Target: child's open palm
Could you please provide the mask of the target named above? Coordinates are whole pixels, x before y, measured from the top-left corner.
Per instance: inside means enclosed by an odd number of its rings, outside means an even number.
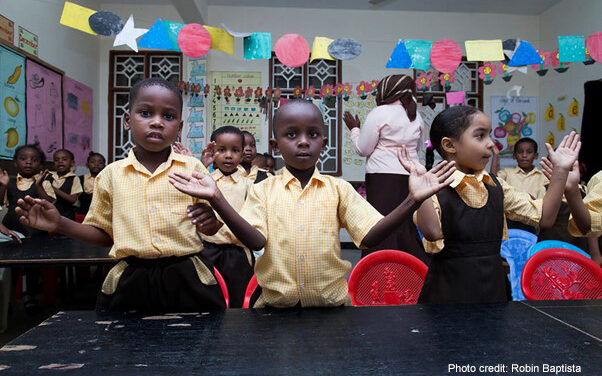
[[[15,211],[19,217],[19,221],[23,224],[40,230],[51,232],[55,232],[58,227],[60,219],[60,213],[53,204],[43,199],[35,199],[28,195],[23,199],[19,199]]]
[[[572,131],[569,135],[565,136],[556,150],[554,150],[550,144],[546,143],[546,147],[548,151],[549,157],[548,157],[554,166],[566,170],[571,170],[573,165],[577,159],[581,145],[579,136],[576,132]]]
[[[169,182],[178,190],[194,197],[210,200],[217,194],[218,190],[217,186],[214,180],[208,175],[197,172],[193,172],[192,177],[187,175],[175,172],[177,173],[169,174]]]
[[[7,171],[0,168],[0,186],[7,186],[9,182],[9,176]]]
[[[570,172],[569,172],[565,186],[565,190],[569,191],[578,188],[580,181],[580,173],[578,163],[579,162],[575,161]],[[543,157],[540,163],[541,167],[542,167],[542,171],[548,180],[552,180],[553,165],[547,157]]]
[[[451,176],[456,169],[454,161],[450,163],[446,161],[441,162],[435,167],[429,171],[422,165],[411,158],[410,157],[404,145],[399,151],[398,149],[398,158],[405,169],[410,172],[409,181],[409,192],[417,202],[421,202],[433,195],[446,186],[450,184],[453,180]]]
[[[215,141],[210,141],[205,147],[202,152],[201,159],[202,162],[205,167],[207,167],[213,163],[215,159]]]

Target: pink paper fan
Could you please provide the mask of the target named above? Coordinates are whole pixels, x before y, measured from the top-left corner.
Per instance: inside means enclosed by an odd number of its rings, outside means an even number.
[[[462,51],[459,45],[452,40],[440,40],[433,45],[431,51],[431,63],[435,69],[443,73],[453,73],[458,67],[462,58]]]
[[[295,68],[304,65],[308,59],[310,54],[309,46],[306,40],[303,36],[296,34],[284,34],[276,43],[274,49],[276,56],[284,65]]]
[[[211,37],[208,31],[200,24],[193,23],[183,26],[178,35],[178,45],[184,55],[194,58],[198,58],[206,55],[210,48],[211,44]]]
[[[602,32],[596,32],[589,37],[586,42],[586,47],[589,54],[592,58],[598,62],[602,62]]]

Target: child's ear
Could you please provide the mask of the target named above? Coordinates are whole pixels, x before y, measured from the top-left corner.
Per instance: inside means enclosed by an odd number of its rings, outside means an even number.
[[[124,129],[127,131],[129,131],[131,127],[130,126],[130,116],[129,112],[125,112],[123,117],[123,121]]]
[[[273,138],[272,137],[269,141],[269,143],[273,151],[279,153],[279,150],[277,140]]]
[[[443,151],[447,154],[456,154],[457,151],[455,143],[452,139],[448,137],[444,137],[441,141],[441,147]]]

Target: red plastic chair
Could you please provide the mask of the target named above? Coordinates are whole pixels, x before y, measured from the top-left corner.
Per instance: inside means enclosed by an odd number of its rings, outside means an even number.
[[[249,308],[251,299],[253,294],[257,288],[258,286],[257,280],[255,275],[253,275],[247,286],[245,293],[244,299],[243,303],[242,308]]]
[[[602,269],[598,264],[584,256],[570,250],[558,248],[552,248],[537,253],[530,258],[525,265],[521,279],[521,288],[526,298],[530,300],[568,300],[591,299],[602,299]]]
[[[76,214],[75,217],[75,221],[81,223],[82,223],[85,218],[86,215],[84,214]]]
[[[382,250],[370,254],[360,260],[351,272],[348,283],[350,295],[354,306],[399,305],[416,304],[428,270],[427,266],[417,258],[407,253],[396,250]]]
[[[220,272],[214,267],[214,274],[217,281],[222,291],[224,299],[226,304],[226,308],[229,308],[229,297],[228,288],[224,279]]]

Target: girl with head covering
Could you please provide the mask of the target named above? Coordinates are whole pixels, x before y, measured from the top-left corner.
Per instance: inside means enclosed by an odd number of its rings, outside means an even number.
[[[344,120],[351,133],[351,139],[356,153],[366,157],[366,171],[365,180],[367,199],[381,214],[387,215],[403,201],[408,194],[408,182],[409,172],[404,169],[397,157],[397,150],[404,144],[411,158],[418,160],[417,151],[423,129],[423,120],[417,111],[416,90],[414,79],[406,75],[391,75],[382,79],[377,86],[376,107],[367,116],[364,124],[361,128],[358,116],[353,117],[349,112],[345,112]],[[428,263],[429,259],[424,249],[415,226],[410,218],[394,233],[385,238],[376,246],[362,252],[362,257],[377,250],[390,249],[405,251]]]

